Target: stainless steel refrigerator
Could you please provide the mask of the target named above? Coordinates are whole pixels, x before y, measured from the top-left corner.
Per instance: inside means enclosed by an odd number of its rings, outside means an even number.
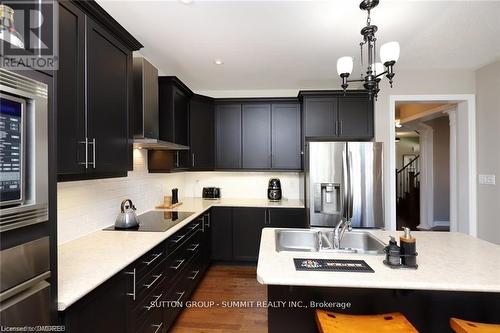
[[[383,199],[383,155],[382,142],[323,142],[307,141],[306,147],[305,179],[306,203],[310,227],[333,227],[342,219],[350,220],[353,228],[384,228]]]

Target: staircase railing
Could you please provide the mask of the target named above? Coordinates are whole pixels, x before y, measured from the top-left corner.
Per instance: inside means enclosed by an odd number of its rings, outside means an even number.
[[[410,161],[400,169],[396,171],[396,187],[397,200],[404,198],[405,195],[413,190],[418,186],[420,173],[420,168],[419,161],[420,155],[418,155]]]

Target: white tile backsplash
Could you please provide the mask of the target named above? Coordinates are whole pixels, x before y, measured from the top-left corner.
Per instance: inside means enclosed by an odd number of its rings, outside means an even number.
[[[179,188],[179,197],[201,197],[202,188],[206,186],[216,186],[221,188],[223,198],[267,198],[267,183],[270,177],[279,177],[282,184],[284,198],[293,199],[300,199],[300,183],[303,179],[302,175],[296,172],[187,172],[166,174],[150,174],[147,170],[147,151],[134,149],[134,171],[128,172],[128,177],[58,183],[58,244],[64,243],[113,224],[119,211],[119,206],[122,200],[129,198],[133,201],[139,213],[150,210],[163,201],[163,195],[170,195],[172,188]]]

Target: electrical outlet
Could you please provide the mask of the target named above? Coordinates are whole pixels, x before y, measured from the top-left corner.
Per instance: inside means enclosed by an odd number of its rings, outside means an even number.
[[[495,180],[495,175],[484,175],[480,174],[479,177],[479,184],[484,185],[495,185],[496,181]]]

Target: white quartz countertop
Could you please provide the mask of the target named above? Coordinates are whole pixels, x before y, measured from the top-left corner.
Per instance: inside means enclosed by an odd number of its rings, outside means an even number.
[[[500,246],[464,234],[451,232],[412,232],[416,240],[418,270],[392,269],[383,264],[384,255],[371,255],[336,253],[287,252],[277,252],[275,246],[275,228],[265,228],[262,233],[257,272],[258,281],[262,284],[269,285],[313,286],[334,287],[401,289],[491,292],[500,292]],[[314,258],[359,259],[364,260],[376,272],[366,273],[325,272],[296,271],[294,265],[293,258]],[[379,239],[387,243],[390,235],[396,236],[399,241],[400,232],[377,231],[369,231]]]
[[[294,208],[304,208],[304,203],[299,200],[286,200],[276,203],[272,203],[265,199],[234,199],[204,200],[200,198],[182,198],[183,204],[177,207],[172,211],[188,211],[194,214],[165,232],[104,231],[100,230],[58,246],[58,310],[62,311],[90,292],[144,254],[207,210],[214,206],[243,207]],[[109,225],[113,225],[114,221],[109,221]]]

